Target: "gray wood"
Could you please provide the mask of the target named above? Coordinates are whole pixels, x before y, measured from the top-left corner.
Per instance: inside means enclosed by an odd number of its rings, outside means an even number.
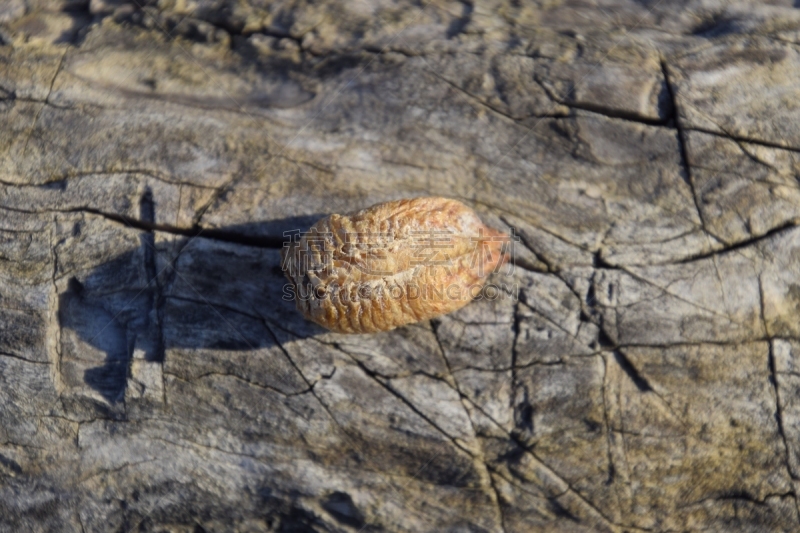
[[[7,0],[0,5],[0,531],[261,531],[285,532],[787,531],[800,528],[797,499],[800,460],[800,300],[800,128],[800,12],[791,1],[557,1],[405,2]],[[335,335],[305,321],[282,296],[285,282],[270,236],[307,227],[321,216],[421,194],[454,197],[477,209],[487,224],[518,234],[514,266],[491,277],[498,298],[479,300],[451,315],[386,333],[360,336]]]

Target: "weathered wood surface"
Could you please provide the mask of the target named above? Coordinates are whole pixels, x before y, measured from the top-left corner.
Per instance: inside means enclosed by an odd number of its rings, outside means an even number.
[[[4,0],[0,10],[0,531],[317,531],[321,532],[786,531],[800,528],[797,499],[800,470],[800,157],[800,12],[789,0],[768,2],[692,1],[393,2],[215,1]],[[366,336],[333,335],[307,322],[284,300],[278,251],[263,245],[262,237],[307,227],[320,216],[420,194],[464,200],[495,227],[519,232],[515,269],[492,278],[511,290],[431,322]]]

